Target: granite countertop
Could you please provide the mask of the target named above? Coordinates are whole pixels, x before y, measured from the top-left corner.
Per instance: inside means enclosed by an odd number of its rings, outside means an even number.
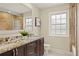
[[[24,39],[20,39],[19,41],[19,39],[16,41],[14,41],[14,40],[9,43],[6,43],[0,44],[0,54],[8,51],[18,47],[26,44],[39,39],[43,37],[31,37]]]

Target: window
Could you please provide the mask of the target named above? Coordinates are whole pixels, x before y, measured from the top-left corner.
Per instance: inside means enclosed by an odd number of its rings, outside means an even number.
[[[32,22],[32,18],[28,17],[30,18],[25,18],[25,29],[28,31],[32,31],[32,24],[33,26]]]
[[[67,12],[60,12],[62,13],[50,14],[49,25],[49,34],[50,36],[57,35],[66,35],[67,33]]]
[[[21,29],[20,20],[16,20],[18,19],[14,20],[14,25],[13,29],[16,30],[20,30]]]

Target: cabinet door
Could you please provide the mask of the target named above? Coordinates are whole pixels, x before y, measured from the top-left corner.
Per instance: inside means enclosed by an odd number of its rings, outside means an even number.
[[[16,49],[16,56],[24,56],[25,54],[24,55],[25,50],[25,46],[21,46],[17,48]]]
[[[36,45],[35,41],[33,42],[32,42],[26,45],[26,55],[29,56],[36,56],[36,50],[35,52]]]
[[[4,53],[0,54],[0,56],[14,56],[14,54],[13,50],[9,50],[11,51],[8,51]]]

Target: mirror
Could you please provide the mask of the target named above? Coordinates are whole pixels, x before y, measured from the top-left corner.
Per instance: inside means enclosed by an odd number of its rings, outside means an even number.
[[[11,36],[11,33],[13,37],[13,35],[17,35],[17,32],[23,30],[25,25],[24,21],[26,17],[31,16],[33,14],[31,12],[33,11],[29,8],[28,7],[28,6],[21,3],[0,3],[0,37],[3,37],[3,35],[8,36]],[[31,15],[29,15],[30,13]],[[27,4],[27,3],[26,2],[26,4]],[[9,35],[7,35],[7,34],[8,34]]]
[[[21,4],[23,3],[3,3],[1,4],[0,2],[0,31],[5,30],[22,30],[23,28],[24,23],[23,22],[24,16],[25,18],[24,14],[26,14],[32,11],[31,10],[31,9],[27,7],[28,6]],[[7,7],[6,8],[6,6],[7,6]],[[27,16],[26,15],[26,17],[27,17]]]

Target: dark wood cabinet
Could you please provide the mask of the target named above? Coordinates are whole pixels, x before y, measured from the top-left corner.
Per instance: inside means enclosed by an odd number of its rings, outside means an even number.
[[[29,43],[21,46],[13,49],[4,53],[0,54],[0,56],[42,56],[44,53],[44,38],[41,38],[37,40]]]
[[[44,39],[43,38],[39,40],[40,44],[39,42],[39,54],[41,57],[44,53]]]
[[[42,38],[36,41],[36,52],[37,54],[35,55],[40,56],[42,56],[44,53],[44,38]]]
[[[36,50],[35,52],[36,45],[36,41],[35,41],[33,42],[32,42],[28,44],[27,44],[26,48],[27,46],[27,48],[26,52],[27,50],[27,56],[36,56]]]

